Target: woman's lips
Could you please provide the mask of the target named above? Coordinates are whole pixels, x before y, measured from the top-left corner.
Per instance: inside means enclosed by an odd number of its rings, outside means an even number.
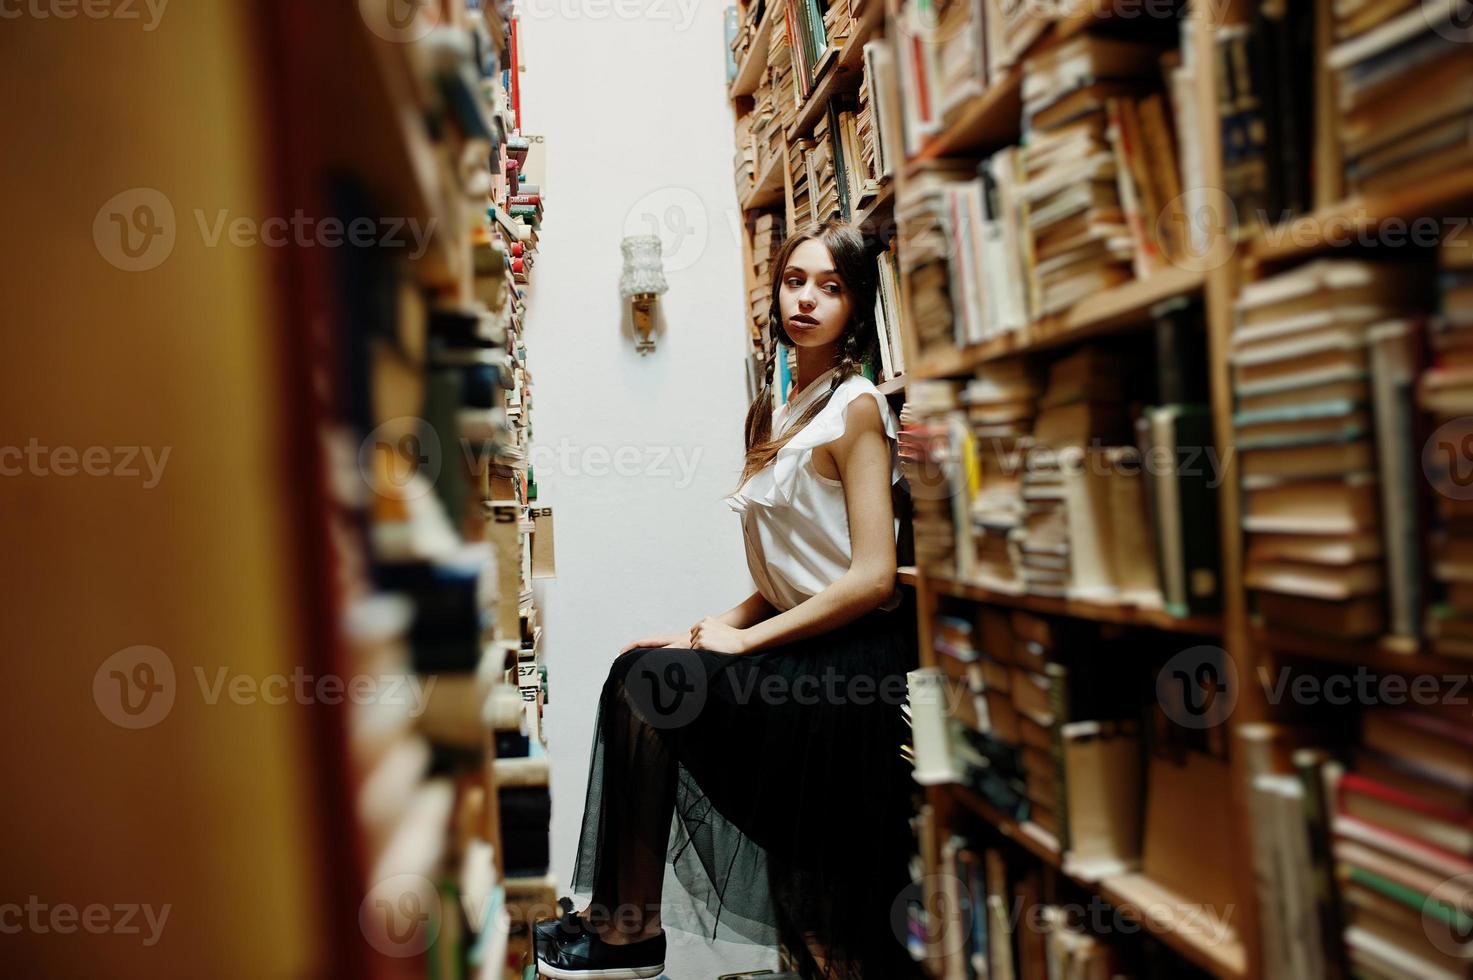
[[[810,329],[818,325],[817,321],[810,318],[806,318],[792,317],[789,322],[790,326],[800,329]]]

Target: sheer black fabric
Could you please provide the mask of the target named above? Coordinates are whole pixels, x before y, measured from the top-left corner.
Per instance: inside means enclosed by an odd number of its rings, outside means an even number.
[[[741,656],[678,648],[629,650],[614,661],[601,695],[590,764],[590,776],[572,890],[602,910],[658,910],[665,925],[699,934],[771,946],[778,941],[798,959],[801,975],[887,980],[922,976],[904,948],[903,912],[895,919],[894,907],[908,883],[913,781],[899,750],[910,734],[903,713],[906,672],[916,664],[912,599],[893,612],[876,610],[826,634]],[[661,895],[667,863],[689,895]],[[826,954],[828,974],[821,972],[807,950],[811,941]]]

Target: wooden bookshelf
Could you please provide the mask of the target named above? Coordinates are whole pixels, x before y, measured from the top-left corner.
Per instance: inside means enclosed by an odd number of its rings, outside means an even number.
[[[977,152],[1017,141],[1021,134],[1021,70],[1014,68],[984,92],[965,103],[955,115],[954,120],[928,139],[924,146],[907,162],[907,168],[914,171],[915,164],[931,159]]]
[[[938,594],[969,600],[984,604],[1024,610],[1043,615],[1051,615],[1097,622],[1150,628],[1165,631],[1206,636],[1220,636],[1223,629],[1223,620],[1217,616],[1201,616],[1177,617],[1161,609],[1143,608],[1130,605],[1001,591],[977,584],[961,582],[932,573],[926,578]]]
[[[763,71],[767,64],[770,38],[774,23],[780,18],[781,3],[776,0],[769,0],[754,37],[738,69],[737,74],[728,87],[728,98],[733,99],[743,96],[750,96],[756,91]]]
[[[1473,661],[1433,653],[1428,644],[1391,636],[1358,642],[1323,639],[1301,634],[1267,629],[1259,625],[1253,628],[1253,641],[1264,651],[1271,654],[1287,655],[1365,668],[1382,673],[1460,675],[1473,674]]]
[[[774,206],[782,202],[784,191],[784,179],[785,161],[780,154],[772,153],[764,162],[752,189],[740,205],[743,211],[755,210]]]
[[[894,179],[884,179],[877,192],[864,206],[857,210],[853,216],[853,223],[863,229],[874,230],[871,226],[884,225],[893,213],[894,203]]]
[[[977,816],[1045,864],[1068,877],[1074,884],[1104,899],[1130,921],[1151,932],[1193,964],[1219,977],[1239,978],[1248,975],[1245,948],[1230,923],[1207,921],[1197,906],[1141,874],[1127,873],[1094,880],[1069,872],[1059,852],[1041,839],[1048,835],[1031,833],[1029,828],[996,809],[967,788],[957,783],[928,787],[928,797],[948,796],[955,804]]]
[[[1169,269],[1146,279],[1132,281],[1082,300],[1066,311],[1036,321],[1023,331],[965,348],[927,352],[913,373],[922,378],[947,378],[969,374],[980,364],[1006,357],[1012,357],[1061,346],[1129,327],[1149,326],[1151,308],[1163,300],[1200,291],[1204,280],[1201,273],[1185,269]]]
[[[1421,217],[1455,217],[1466,214],[1473,203],[1473,170],[1463,169],[1423,181],[1394,193],[1352,197],[1334,205],[1272,227],[1249,229],[1246,238],[1248,255],[1262,264],[1297,260],[1332,248],[1354,245],[1392,220],[1408,221]],[[1401,236],[1404,241],[1408,236],[1404,231]]]
[[[833,98],[855,91],[863,83],[863,48],[884,21],[884,4],[879,0],[870,0],[864,11],[855,21],[845,42],[824,70],[798,112],[791,127],[786,132],[787,142],[809,135]]]

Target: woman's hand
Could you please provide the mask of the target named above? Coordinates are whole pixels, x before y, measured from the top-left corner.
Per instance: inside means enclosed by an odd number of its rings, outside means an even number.
[[[747,653],[750,649],[750,635],[746,630],[734,627],[715,617],[708,616],[692,627],[689,646],[694,649],[702,649],[735,655]]]
[[[619,651],[620,655],[636,648],[649,648],[682,647],[687,645],[688,635],[680,633],[667,633],[665,634],[658,634],[630,642]]]

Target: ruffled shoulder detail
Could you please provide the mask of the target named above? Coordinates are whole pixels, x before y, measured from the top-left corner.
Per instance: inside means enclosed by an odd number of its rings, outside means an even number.
[[[798,481],[813,449],[839,439],[845,431],[847,407],[858,398],[869,396],[876,400],[887,438],[891,445],[891,485],[902,479],[897,449],[899,422],[885,397],[871,381],[861,375],[854,375],[847,379],[833,395],[823,410],[780,450],[771,464],[751,477],[739,490],[724,498],[733,511],[744,514],[751,505],[780,506],[791,501]]]

